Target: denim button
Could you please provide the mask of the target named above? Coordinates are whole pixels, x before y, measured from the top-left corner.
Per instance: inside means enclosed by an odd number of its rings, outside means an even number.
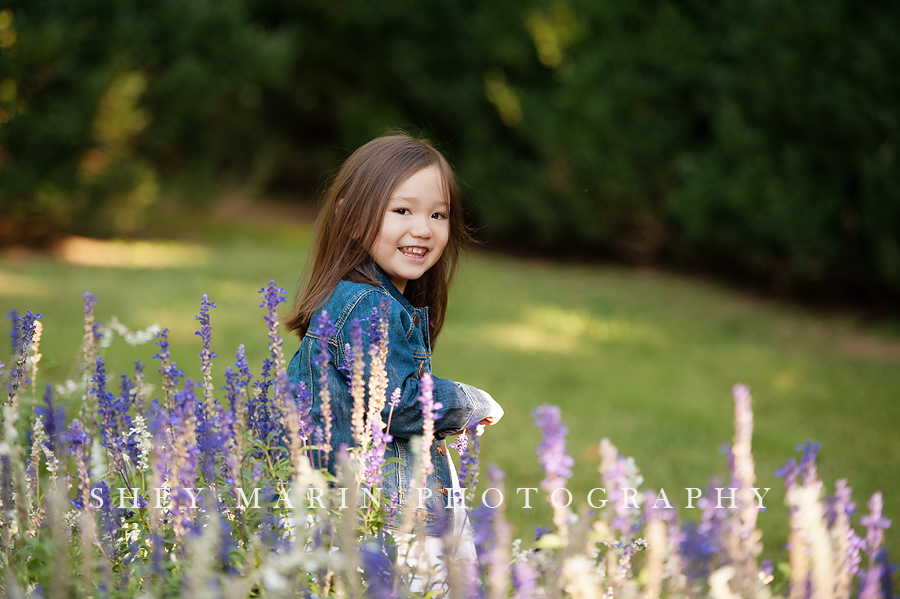
[[[452,487],[444,486],[439,489],[439,490],[445,497],[449,497],[449,493],[452,489],[450,488]]]
[[[446,445],[442,443],[438,446],[438,451],[442,454],[440,455],[446,456],[448,451]]]
[[[417,373],[417,377],[420,381],[424,373],[424,361],[421,361],[419,365]]]
[[[420,318],[418,313],[415,313],[413,317],[413,321],[414,325],[418,327],[420,323]]]

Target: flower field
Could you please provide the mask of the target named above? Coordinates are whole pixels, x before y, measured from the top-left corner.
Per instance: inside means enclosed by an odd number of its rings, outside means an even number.
[[[646,489],[638,466],[605,438],[595,440],[600,461],[593,499],[563,502],[577,460],[570,455],[562,410],[548,402],[530,414],[542,437],[536,452],[544,477],[531,499],[548,506],[551,517],[539,528],[536,541],[517,539],[509,519],[519,483],[496,467],[482,467],[481,440],[472,433],[456,442],[463,488],[491,490],[466,496],[479,562],[451,561],[445,571],[428,567],[415,542],[398,542],[383,530],[387,522],[400,528],[404,539],[424,539],[424,525],[412,501],[403,506],[377,493],[387,425],[379,407],[391,404],[378,357],[389,341],[380,331],[377,312],[359,328],[366,330],[342,356],[354,391],[358,445],[341,455],[336,478],[308,460],[309,450],[328,443],[329,431],[308,421],[311,394],[288,383],[277,312],[285,292],[272,282],[259,291],[269,347],[256,375],[244,346],[238,346],[218,388],[212,371],[227,359],[212,352],[216,299],[202,295],[194,333],[200,337],[199,376],[192,381],[173,357],[168,331],[157,326],[133,332],[116,320],[101,326],[95,315],[98,299],[87,293],[83,299],[83,338],[71,379],[41,388],[43,323],[34,312],[10,313],[12,353],[4,368],[9,396],[3,409],[1,488],[3,590],[8,596],[59,597],[326,597],[398,597],[426,593],[459,597],[814,597],[891,597],[891,568],[883,543],[890,522],[883,514],[881,493],[855,500],[845,478],[829,489],[818,477],[816,444],[807,443],[779,472],[784,487],[770,490],[759,483],[752,448],[754,421],[749,390],[740,384],[733,388],[734,435],[725,456],[728,477],[701,490],[696,500],[701,519],[686,518],[663,489]],[[789,509],[788,552],[765,560],[759,523],[761,494],[768,505],[785,502]],[[108,358],[124,346],[156,349],[117,378],[107,371]],[[425,384],[421,402],[426,424],[436,408]],[[452,553],[457,542],[450,530],[440,539],[445,552]],[[417,458],[420,473],[427,471],[427,450]],[[147,383],[150,370],[159,372],[159,386]],[[331,324],[324,318],[315,325],[326,332]],[[364,369],[364,354],[370,355],[372,368]],[[318,360],[335,359],[323,351]]]

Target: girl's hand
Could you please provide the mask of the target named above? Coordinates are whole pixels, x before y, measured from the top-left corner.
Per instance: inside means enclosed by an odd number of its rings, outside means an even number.
[[[488,416],[480,421],[478,425],[493,425],[500,421],[504,414],[503,408],[487,392],[481,391],[486,395],[491,407],[491,409]]]

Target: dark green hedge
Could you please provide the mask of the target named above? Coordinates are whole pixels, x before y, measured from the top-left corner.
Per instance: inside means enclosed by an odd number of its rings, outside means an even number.
[[[0,65],[0,172],[0,239],[10,242],[66,231],[108,235],[136,231],[173,187],[185,201],[202,201],[204,189],[233,185],[309,196],[346,152],[393,127],[425,131],[443,145],[458,168],[481,237],[564,253],[611,255],[630,262],[666,261],[725,269],[776,283],[900,293],[900,171],[897,158],[900,94],[896,65],[900,64],[900,6],[890,3],[759,1],[629,3],[610,0],[453,2],[274,0],[12,0]]]

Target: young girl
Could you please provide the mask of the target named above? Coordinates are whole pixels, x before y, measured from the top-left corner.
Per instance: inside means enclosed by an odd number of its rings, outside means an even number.
[[[409,438],[423,433],[422,408],[418,400],[423,374],[431,372],[431,352],[444,324],[449,286],[456,270],[461,246],[467,236],[454,175],[445,158],[428,142],[403,135],[380,137],[361,147],[346,160],[328,190],[316,228],[312,252],[297,301],[285,324],[303,339],[288,368],[290,381],[305,384],[315,398],[311,414],[316,424],[323,425],[318,390],[321,373],[315,359],[320,343],[310,324],[324,309],[335,322],[335,333],[326,341],[331,354],[327,374],[332,416],[331,451],[326,463],[334,473],[335,453],[341,446],[353,447],[351,416],[353,401],[348,390],[343,348],[351,342],[351,322],[366,319],[385,297],[390,300],[389,339],[386,367],[389,391],[400,388],[399,402],[390,414],[387,406],[382,413],[382,421],[389,422],[393,441],[387,444],[385,459],[399,458],[400,462],[386,465],[382,496],[386,502],[395,496],[403,506],[409,501],[424,505],[427,535],[438,537],[447,497],[458,484],[455,470],[444,439],[473,425],[496,425],[504,410],[484,390],[432,376],[434,401],[441,403],[430,456],[435,469],[425,483],[430,492],[417,490]],[[460,512],[456,509],[454,528],[461,531]]]

